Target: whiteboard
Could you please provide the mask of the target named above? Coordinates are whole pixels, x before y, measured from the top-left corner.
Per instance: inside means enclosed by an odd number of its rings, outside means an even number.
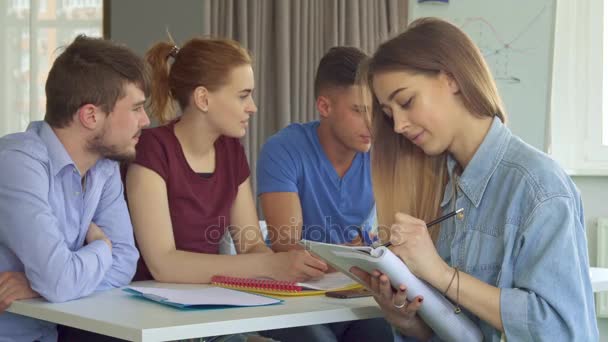
[[[533,146],[544,151],[546,146],[546,127],[548,123],[550,107],[550,98],[555,12],[555,0],[535,0],[517,1],[491,0],[461,0],[439,1],[420,1],[412,0],[409,4],[410,22],[416,18],[432,16],[446,19],[464,30],[479,47],[491,70],[506,108],[508,126],[514,133]]]

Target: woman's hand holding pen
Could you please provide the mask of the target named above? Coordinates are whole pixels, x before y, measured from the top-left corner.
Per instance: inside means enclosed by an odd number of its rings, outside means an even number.
[[[391,249],[397,256],[401,258],[413,274],[422,279],[428,281],[434,275],[440,274],[436,271],[449,267],[438,254],[430,235],[427,226],[425,222],[414,217],[398,212],[395,216],[395,222],[391,227],[391,237],[390,241],[393,247]]]

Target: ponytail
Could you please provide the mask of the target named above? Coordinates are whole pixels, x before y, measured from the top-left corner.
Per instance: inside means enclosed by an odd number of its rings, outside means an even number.
[[[171,56],[176,56],[178,50],[173,44],[166,42],[158,42],[146,53],[145,58],[150,67],[151,81],[151,97],[148,110],[150,114],[159,124],[163,124],[173,119],[176,115],[176,105],[170,90],[169,77],[170,66],[168,61]]]

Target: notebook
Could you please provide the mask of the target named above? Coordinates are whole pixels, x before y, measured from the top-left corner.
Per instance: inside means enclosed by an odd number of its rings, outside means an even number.
[[[182,309],[189,308],[205,309],[235,307],[240,307],[263,306],[282,303],[283,301],[279,299],[218,287],[208,287],[197,289],[174,289],[153,287],[138,287],[130,286],[123,289],[123,291],[135,296],[144,298],[152,301]]]
[[[221,276],[214,276],[211,281],[213,285],[250,292],[274,295],[279,296],[297,296],[320,295],[330,291],[356,289],[362,288],[362,286],[340,272],[327,273],[322,279],[306,282],[297,282],[279,281],[270,279],[250,278],[244,278]]]
[[[322,259],[336,269],[355,280],[364,283],[360,279],[350,272],[351,267],[355,266],[369,273],[378,270],[388,276],[393,287],[398,288],[400,284],[404,284],[408,287],[407,296],[410,301],[420,294],[424,299],[424,303],[416,313],[432,328],[434,332],[441,340],[452,341],[482,341],[483,337],[480,330],[464,313],[460,314],[455,314],[453,304],[436,289],[418,278],[410,271],[406,264],[387,248],[383,246],[376,247],[364,246],[345,246],[304,240],[298,242],[314,255]]]

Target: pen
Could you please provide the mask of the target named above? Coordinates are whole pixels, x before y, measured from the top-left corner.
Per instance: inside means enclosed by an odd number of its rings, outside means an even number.
[[[432,221],[427,224],[427,228],[442,222],[447,219],[456,215],[464,211],[464,207],[454,211],[440,217]],[[383,244],[380,246],[388,247],[392,245],[390,241]]]
[[[363,246],[364,244],[365,246],[365,241],[362,228],[361,226],[357,226],[357,232]]]

